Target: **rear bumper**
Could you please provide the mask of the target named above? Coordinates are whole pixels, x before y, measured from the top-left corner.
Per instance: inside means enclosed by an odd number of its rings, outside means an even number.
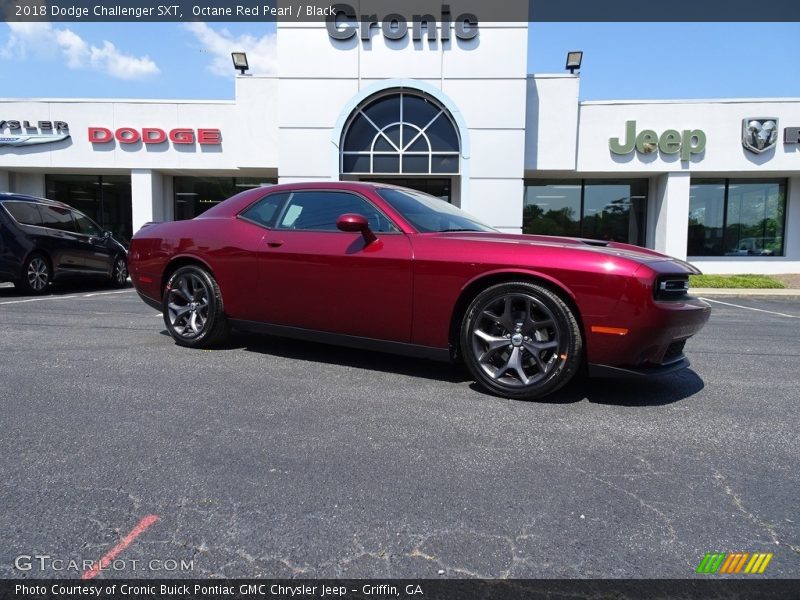
[[[162,303],[144,294],[139,290],[137,288],[137,292],[140,298],[147,304],[156,310],[161,311],[162,309]]]

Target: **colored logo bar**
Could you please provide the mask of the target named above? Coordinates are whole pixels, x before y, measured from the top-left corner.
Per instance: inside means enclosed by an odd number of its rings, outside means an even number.
[[[706,553],[696,571],[699,574],[762,574],[773,557],[773,553]]]

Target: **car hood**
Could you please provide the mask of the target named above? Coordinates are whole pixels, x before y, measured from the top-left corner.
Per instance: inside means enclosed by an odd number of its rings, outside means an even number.
[[[614,255],[643,261],[664,260],[672,257],[647,249],[628,244],[598,240],[557,236],[514,234],[483,232],[443,232],[434,235],[455,239],[461,239],[467,241],[476,241],[533,246],[561,247],[571,249],[577,249]]]
[[[486,232],[444,232],[432,234],[444,238],[498,244],[512,244],[520,246],[533,247],[562,248],[566,250],[575,250],[628,259],[638,263],[672,262],[681,264],[687,271],[700,273],[697,269],[686,262],[653,250],[629,244],[609,241],[569,237],[538,235],[513,234]]]

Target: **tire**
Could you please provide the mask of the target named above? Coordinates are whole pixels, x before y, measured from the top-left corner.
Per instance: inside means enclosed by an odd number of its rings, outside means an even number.
[[[177,269],[170,277],[165,288],[162,301],[162,313],[168,331],[178,345],[193,348],[203,348],[212,346],[222,341],[229,333],[229,325],[224,314],[221,291],[213,276],[205,269],[199,266],[189,265]]]
[[[44,255],[40,253],[33,253],[28,257],[23,265],[21,279],[15,282],[15,287],[17,287],[25,293],[32,295],[38,295],[46,293],[52,280],[52,267],[48,258]]]
[[[111,286],[117,288],[121,288],[126,286],[128,277],[127,264],[125,257],[120,254],[115,257],[112,267],[109,281]]]
[[[570,381],[579,369],[582,359],[582,336],[576,317],[568,305],[556,294],[543,286],[527,282],[510,282],[492,286],[480,293],[469,306],[462,321],[460,342],[464,361],[477,382],[492,393],[511,399],[533,400],[554,392]]]

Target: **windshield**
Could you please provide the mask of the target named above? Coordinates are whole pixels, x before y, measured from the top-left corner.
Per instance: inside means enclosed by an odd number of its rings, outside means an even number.
[[[488,232],[496,230],[480,222],[473,217],[445,201],[429,195],[414,191],[391,188],[377,188],[378,194],[420,232],[424,233],[454,231],[469,231]]]

